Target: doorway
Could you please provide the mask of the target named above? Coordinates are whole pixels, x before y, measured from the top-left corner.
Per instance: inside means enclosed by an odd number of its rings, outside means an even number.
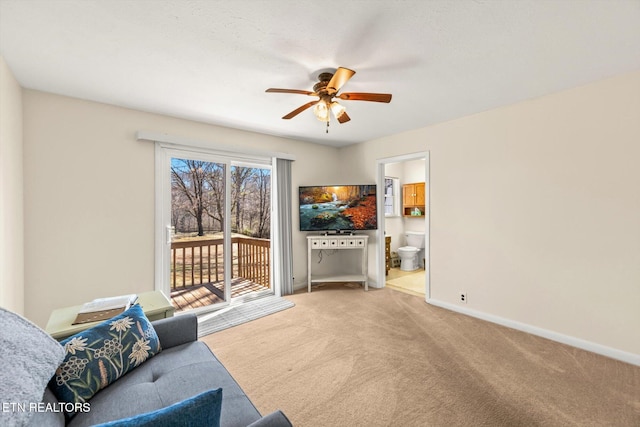
[[[429,186],[429,151],[398,156],[378,159],[378,180],[379,190],[385,197],[380,198],[379,205],[389,204],[387,195],[390,178],[398,182],[397,189],[391,190],[401,197],[395,197],[401,205],[396,209],[392,210],[382,205],[380,211],[386,213],[380,217],[380,226],[377,233],[378,241],[383,242],[379,247],[379,251],[377,255],[379,269],[378,274],[380,287],[385,286],[423,297],[428,300],[430,296],[430,257],[429,250],[430,244],[429,215],[430,209]],[[400,260],[398,256],[398,248],[406,246],[406,233],[424,233],[424,247],[415,258],[415,270],[406,271],[400,268]],[[403,184],[406,188],[417,183],[424,183],[424,190],[420,189],[420,208],[412,207],[402,196]],[[421,204],[424,199],[424,208]]]

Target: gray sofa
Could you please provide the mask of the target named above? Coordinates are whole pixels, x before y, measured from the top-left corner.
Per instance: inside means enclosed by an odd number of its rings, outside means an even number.
[[[181,401],[207,390],[222,388],[223,392],[220,427],[287,427],[292,425],[281,411],[276,411],[263,418],[240,387],[221,363],[204,343],[197,340],[197,319],[195,315],[182,315],[152,322],[154,328],[160,340],[162,351],[100,391],[90,400],[91,408],[89,412],[78,413],[66,425],[63,413],[47,412],[37,412],[30,418],[30,426],[64,426],[77,427],[88,426],[153,411]],[[48,404],[58,402],[47,386],[43,401]]]

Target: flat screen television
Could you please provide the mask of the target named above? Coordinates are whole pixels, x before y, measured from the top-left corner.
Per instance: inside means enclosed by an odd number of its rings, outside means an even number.
[[[376,184],[371,185],[347,185],[325,186],[299,186],[299,201],[300,231],[336,231],[334,232],[365,230],[377,230],[377,217]]]

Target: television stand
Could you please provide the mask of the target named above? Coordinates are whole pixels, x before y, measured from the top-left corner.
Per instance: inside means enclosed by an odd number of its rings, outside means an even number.
[[[365,291],[368,291],[368,259],[367,254],[368,236],[364,235],[343,234],[309,235],[307,236],[308,246],[308,269],[307,273],[308,279],[308,292],[311,292],[312,284],[331,282],[362,282]],[[360,274],[355,273],[340,273],[320,275],[316,275],[312,274],[312,252],[315,250],[326,250],[324,249],[337,250],[361,250],[361,265]]]
[[[330,231],[326,231],[322,233],[321,232],[321,236],[326,236],[347,235],[354,236],[355,232],[354,231],[344,230],[332,230]]]

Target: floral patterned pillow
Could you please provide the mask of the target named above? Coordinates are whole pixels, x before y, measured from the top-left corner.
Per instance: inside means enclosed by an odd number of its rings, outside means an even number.
[[[162,350],[155,330],[139,305],[135,305],[124,312],[93,327],[61,341],[66,353],[64,361],[58,368],[49,385],[51,389],[60,401],[72,403],[84,403],[99,391]],[[67,413],[69,418],[75,413]]]

